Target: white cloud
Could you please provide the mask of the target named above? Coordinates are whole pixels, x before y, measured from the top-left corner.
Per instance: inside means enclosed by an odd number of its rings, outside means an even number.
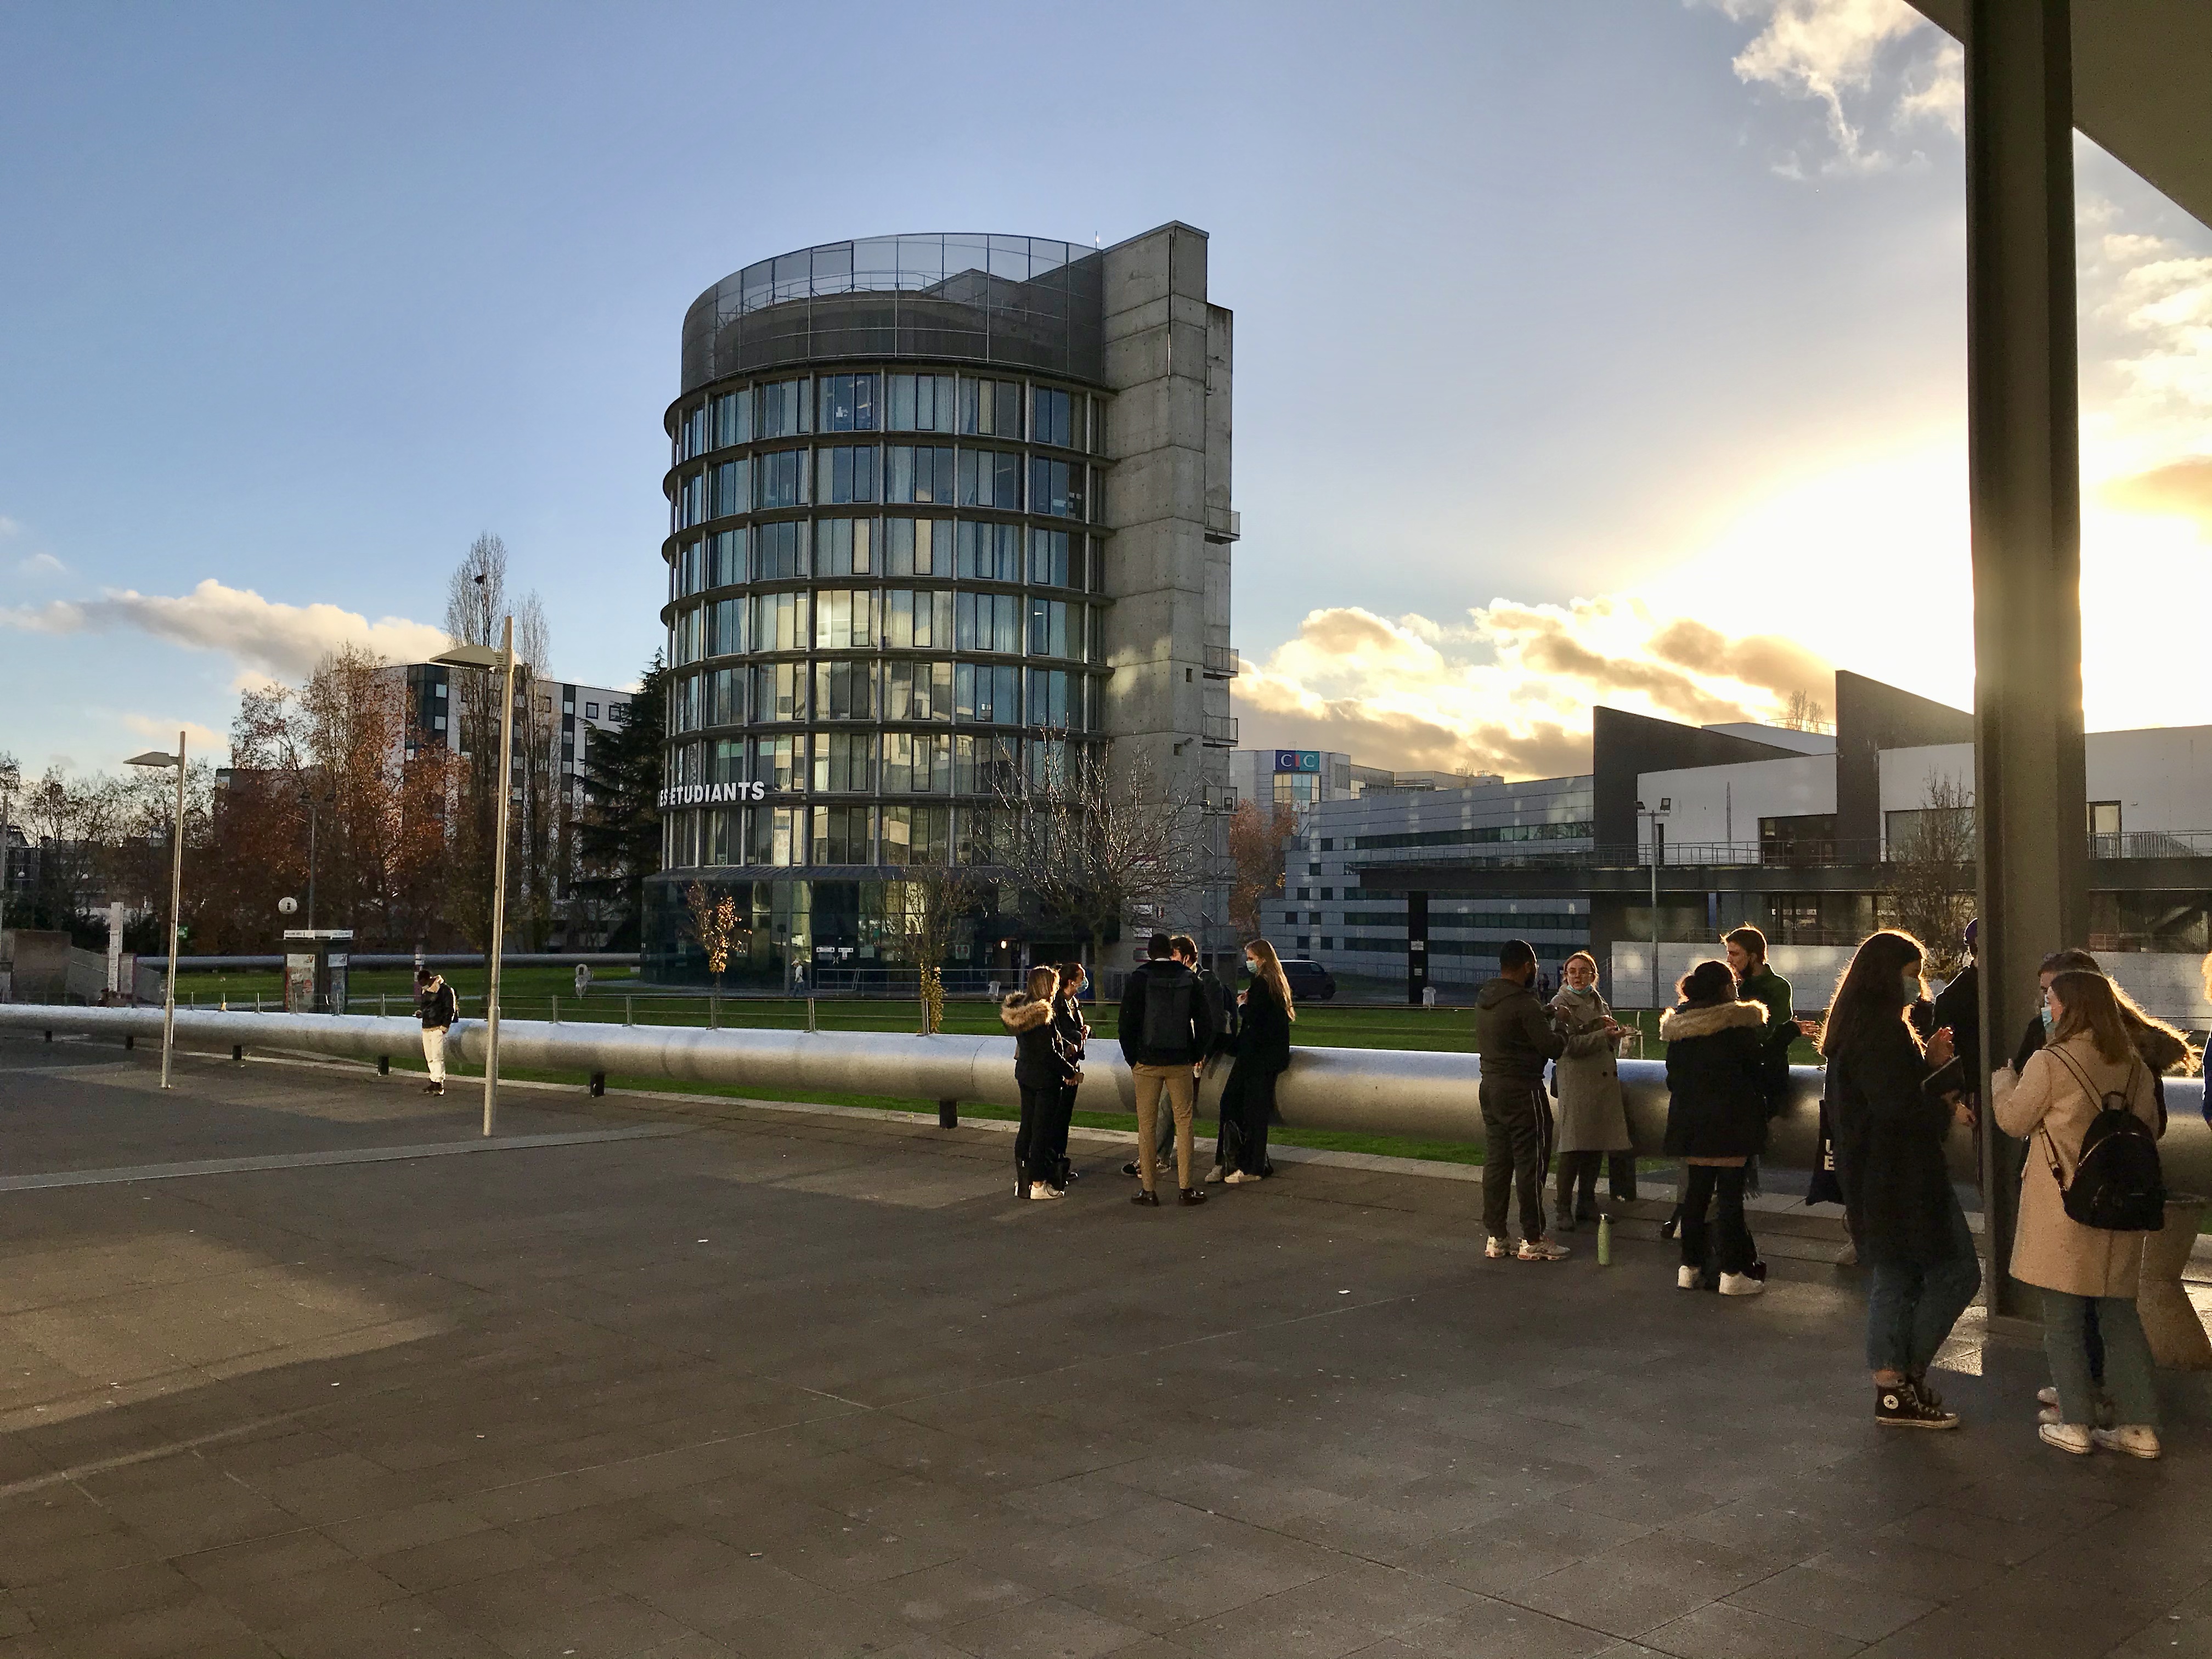
[[[185,595],[145,595],[131,590],[110,591],[96,600],[53,602],[42,606],[0,608],[0,624],[52,634],[134,630],[174,644],[228,654],[246,674],[301,679],[323,658],[343,645],[358,646],[394,661],[418,660],[447,647],[442,629],[395,616],[374,620],[327,603],[298,606],[267,600],[255,592],[228,587],[210,578]]]
[[[5,539],[22,533],[23,527],[20,522],[4,515],[0,515],[0,539]]]
[[[1759,24],[1758,32],[1733,60],[1732,68],[1744,83],[1770,86],[1786,97],[1812,100],[1824,115],[1825,140],[1809,171],[1829,175],[1878,173],[1922,160],[1918,152],[1886,142],[1920,123],[1932,122],[1956,133],[1962,129],[1963,53],[1903,0],[1702,0],[1735,21]],[[1809,172],[1803,156],[1793,148],[1777,160],[1777,170],[1796,178]]]
[[[26,576],[40,576],[64,574],[66,568],[58,558],[50,553],[43,551],[28,556],[19,562],[15,567],[18,574]]]
[[[122,712],[117,717],[122,726],[137,735],[167,744],[173,742],[177,732],[185,732],[189,744],[188,757],[195,762],[216,759],[228,755],[228,737],[197,721],[171,718],[159,718],[136,712]]]

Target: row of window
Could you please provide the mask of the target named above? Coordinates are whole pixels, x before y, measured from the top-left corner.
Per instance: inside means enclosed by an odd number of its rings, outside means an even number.
[[[724,726],[801,723],[811,720],[1013,725],[1082,731],[1092,730],[1103,716],[1096,678],[1069,672],[959,662],[889,662],[842,660],[764,664],[678,677],[669,685],[668,729],[672,735]]]
[[[1008,814],[995,806],[869,805],[726,807],[670,812],[664,817],[664,867],[681,869],[719,866],[990,866],[1006,860],[1009,830]]]
[[[1083,463],[1029,456],[1025,502],[1024,457],[1019,452],[945,445],[865,445],[769,451],[716,462],[678,478],[670,491],[671,533],[714,520],[748,513],[822,505],[870,504],[961,506],[1086,520],[1093,516],[1091,470]]]
[[[724,787],[757,783],[773,794],[837,793],[898,795],[992,795],[1014,788],[1025,775],[1040,786],[1065,780],[1067,750],[1060,739],[1033,738],[1025,746],[1009,737],[928,732],[821,732],[716,739],[679,744],[670,754],[669,777],[677,799],[712,803],[741,799],[738,792]],[[704,795],[684,793],[704,786]]]
[[[678,612],[669,627],[668,661],[676,667],[717,656],[810,650],[960,650],[1095,661],[1101,654],[1101,623],[1088,606],[1033,595],[972,591],[842,588],[772,592],[705,601]]]
[[[865,372],[772,380],[719,394],[689,407],[678,417],[672,453],[677,465],[714,450],[816,431],[825,433],[890,431],[988,436],[1097,453],[1102,447],[1103,400],[1085,394],[1007,379],[945,374]]]
[[[947,578],[1098,591],[1103,588],[1102,541],[1069,532],[976,520],[896,517],[883,519],[838,517],[728,528],[680,543],[669,561],[672,601],[719,586],[829,575]]]
[[[1427,831],[1361,836],[1347,838],[1349,847],[1356,851],[1415,847],[1475,845],[1592,838],[1595,823],[1584,821],[1454,828]]]

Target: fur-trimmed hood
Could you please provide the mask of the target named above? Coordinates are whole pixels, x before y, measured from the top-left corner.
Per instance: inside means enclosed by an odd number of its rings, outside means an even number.
[[[1053,1012],[1049,1000],[1032,1000],[1026,992],[1017,991],[1003,998],[1000,1009],[1001,1020],[1008,1030],[1018,1034],[1045,1025],[1051,1021]]]
[[[2161,1026],[2133,1024],[2130,1021],[2128,1031],[2140,1056],[2155,1073],[2187,1074],[2191,1057],[2188,1045]]]
[[[1766,1006],[1757,1001],[1741,1000],[1698,1007],[1678,1007],[1667,1010],[1662,1015],[1659,1034],[1662,1041],[1670,1042],[1708,1036],[1735,1027],[1757,1028],[1765,1025],[1768,1017]]]

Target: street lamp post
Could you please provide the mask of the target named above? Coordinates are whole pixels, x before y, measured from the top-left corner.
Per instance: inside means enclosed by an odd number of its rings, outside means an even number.
[[[502,670],[500,753],[497,778],[495,865],[485,1019],[487,1041],[484,1082],[483,1133],[489,1138],[495,1133],[498,1068],[499,996],[503,935],[509,807],[512,793],[512,749],[514,683],[518,663],[514,650],[512,616],[504,619],[501,647],[462,644],[431,659],[441,665]]]
[[[8,839],[10,817],[14,799],[20,784],[20,769],[14,761],[0,763],[0,936],[4,936],[6,902],[12,857],[12,851]],[[6,1000],[13,1000],[14,995],[11,975]],[[15,958],[12,951],[9,958],[11,967]]]
[[[180,730],[178,749],[173,756],[153,750],[131,758],[128,764],[149,768],[173,767],[176,780],[172,882],[169,917],[167,966],[165,983],[161,1084],[162,1090],[170,1089],[173,1042],[174,993],[178,969],[186,767],[186,734]]]

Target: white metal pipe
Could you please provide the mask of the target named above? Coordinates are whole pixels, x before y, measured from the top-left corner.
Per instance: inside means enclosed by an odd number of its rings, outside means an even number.
[[[1018,1106],[1012,1038],[994,1036],[821,1031],[507,1020],[500,1030],[501,1055],[524,1068],[811,1093],[832,1092]],[[1276,1093],[1285,1127],[1481,1145],[1484,1136],[1477,1098],[1480,1060],[1468,1052],[1297,1047]],[[421,1033],[416,1018],[180,1010],[173,1015],[178,1045],[222,1052],[235,1045],[369,1060],[414,1052]],[[2204,1122],[2202,1080],[2168,1078],[2165,1085],[2172,1122],[2161,1151],[2170,1188],[2212,1194],[2212,1132]],[[0,1004],[0,1029],[118,1038],[159,1032],[159,1010]],[[1774,1123],[1765,1161],[1773,1167],[1808,1170],[1816,1154],[1821,1069],[1794,1066],[1792,1104]],[[1662,1146],[1668,1098],[1662,1061],[1624,1060],[1620,1065],[1633,1140],[1642,1154],[1657,1157]],[[1133,1112],[1133,1081],[1114,1042],[1092,1041],[1077,1106],[1084,1111]],[[483,1020],[456,1023],[447,1042],[449,1061],[482,1065],[488,1045]],[[1976,1179],[1974,1137],[1955,1127],[1948,1148],[1954,1177],[1965,1182]],[[1200,1090],[1203,1109],[1217,1103],[1229,1064],[1213,1061]]]

